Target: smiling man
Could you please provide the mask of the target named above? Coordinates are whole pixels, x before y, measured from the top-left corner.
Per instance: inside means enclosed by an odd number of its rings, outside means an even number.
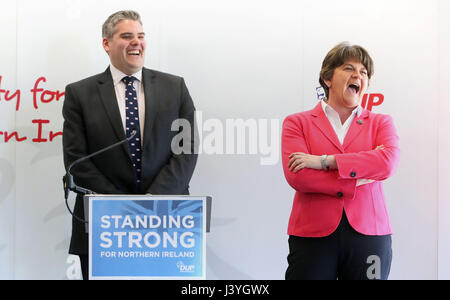
[[[185,195],[189,194],[189,183],[195,167],[197,158],[193,139],[191,143],[192,147],[189,153],[173,154],[171,147],[172,140],[179,132],[171,130],[172,122],[181,119],[188,120],[191,126],[191,137],[194,138],[194,117],[195,109],[184,80],[180,77],[144,68],[146,45],[145,35],[141,19],[138,13],[133,11],[120,11],[110,16],[105,22],[102,29],[102,45],[110,59],[110,66],[102,73],[68,85],[66,91],[63,112],[64,121],[63,136],[64,161],[66,168],[74,161],[135,134],[129,142],[106,152],[76,166],[71,170],[76,184],[98,193],[107,194],[130,194]],[[88,274],[88,237],[83,223],[74,218],[72,224],[72,235],[69,253],[80,256],[83,278],[86,279]],[[74,215],[84,218],[82,195],[78,195],[75,205]]]
[[[145,51],[146,47],[145,34],[140,19],[135,20],[133,19],[126,19],[119,21],[112,29],[111,25],[116,22],[108,22],[104,25],[103,34],[103,46],[110,58],[112,65],[128,75],[131,75],[142,70],[144,63]]]

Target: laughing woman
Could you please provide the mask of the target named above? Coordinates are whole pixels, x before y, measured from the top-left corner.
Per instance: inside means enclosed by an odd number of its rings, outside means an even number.
[[[324,59],[319,81],[326,93],[326,98],[312,110],[288,116],[283,124],[282,149],[283,169],[287,181],[296,191],[288,227],[289,244],[288,266],[285,279],[388,279],[392,258],[391,239],[392,232],[383,191],[383,181],[392,176],[398,165],[399,157],[398,137],[391,117],[383,114],[375,114],[360,107],[361,100],[369,85],[369,81],[373,74],[373,62],[367,51],[360,46],[341,43],[332,49]]]

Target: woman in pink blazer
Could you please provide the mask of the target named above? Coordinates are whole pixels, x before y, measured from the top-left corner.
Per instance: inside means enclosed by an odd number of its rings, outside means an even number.
[[[286,279],[388,279],[392,257],[391,242],[391,226],[386,206],[382,183],[393,174],[397,167],[399,159],[398,137],[391,117],[387,115],[376,114],[361,108],[360,104],[373,72],[373,61],[365,49],[359,46],[342,43],[332,49],[324,59],[319,81],[325,91],[327,98],[317,105],[314,109],[288,116],[284,121],[282,139],[282,156],[284,173],[287,181],[296,191],[288,227],[289,243],[288,268],[286,272]]]

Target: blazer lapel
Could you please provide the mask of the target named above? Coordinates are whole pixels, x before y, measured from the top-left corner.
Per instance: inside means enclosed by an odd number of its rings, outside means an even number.
[[[368,118],[369,114],[367,110],[364,110],[360,117],[355,116],[355,117],[345,137],[343,145],[343,148],[346,149],[354,140],[361,132],[367,126],[367,121],[366,119]]]
[[[101,100],[103,104],[105,110],[109,118],[111,124],[116,134],[118,140],[122,140],[126,138],[125,133],[123,126],[115,92],[113,81],[109,67],[102,75],[98,81],[98,86]],[[125,142],[122,146],[129,157],[130,155],[128,145]]]
[[[321,131],[335,146],[338,149],[342,152],[344,152],[342,145],[341,145],[337,136],[322,108],[321,103],[319,103],[312,111],[311,113],[313,117],[312,119],[314,124],[318,127]]]

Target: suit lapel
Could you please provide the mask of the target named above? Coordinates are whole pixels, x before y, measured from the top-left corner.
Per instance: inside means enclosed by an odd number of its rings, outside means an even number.
[[[158,102],[162,98],[158,96],[158,89],[155,83],[155,75],[150,69],[143,68],[143,73],[142,71],[144,89],[145,101],[145,113],[144,136],[144,140],[143,155],[144,155],[151,138],[152,134],[152,129],[156,119]]]
[[[101,100],[110,122],[113,128],[115,133],[118,140],[122,140],[126,138],[118,105],[116,96],[112,76],[109,68],[103,73],[98,82],[98,86]],[[125,142],[122,146],[129,157],[130,155],[128,145]]]
[[[343,145],[343,148],[346,149],[354,140],[361,132],[367,125],[367,119],[369,114],[367,110],[364,110],[360,117],[355,116],[355,117],[345,137]]]
[[[342,145],[341,145],[337,136],[322,108],[321,103],[319,103],[312,111],[311,113],[313,117],[312,119],[314,124],[318,127],[323,134],[334,144],[336,148],[340,150],[342,152],[344,152]]]

